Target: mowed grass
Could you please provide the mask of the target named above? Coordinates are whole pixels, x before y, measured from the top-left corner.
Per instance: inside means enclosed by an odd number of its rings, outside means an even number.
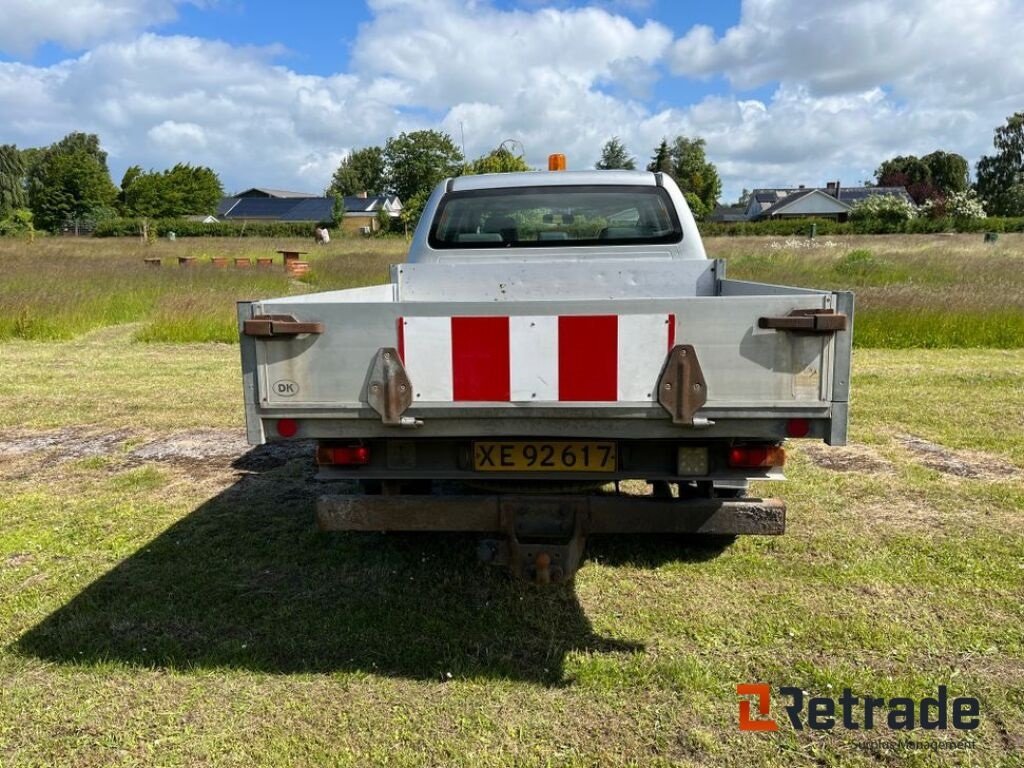
[[[787,483],[761,486],[789,502],[788,534],[778,539],[745,538],[722,550],[676,540],[595,539],[574,587],[540,589],[511,581],[475,561],[473,536],[318,535],[311,520],[315,487],[307,454],[145,458],[142,449],[219,430],[225,441],[236,440],[242,419],[235,346],[134,343],[132,326],[88,334],[68,343],[0,343],[0,452],[0,591],[0,761],[1,765],[435,765],[478,766],[1017,765],[1024,745],[1024,546],[1024,350],[857,351],[850,448],[800,444],[792,451]],[[982,721],[967,752],[873,746],[886,731],[738,733],[735,684],[757,680],[835,696],[846,686],[861,695],[924,697],[940,686],[981,699]],[[10,452],[17,438],[47,438],[32,451]],[[915,740],[944,742],[960,734],[914,731]],[[911,440],[928,441],[939,453],[921,452]],[[970,468],[958,475],[936,458]]]
[[[136,337],[143,341],[198,342],[237,340],[234,302],[320,290],[340,289],[386,281],[388,265],[405,260],[406,240],[338,237],[327,247],[315,248],[306,240],[189,239],[145,245],[134,239],[40,239],[33,243],[0,238],[0,339],[67,340],[95,328],[131,322],[140,323]],[[872,348],[1019,348],[1024,346],[1024,235],[1005,234],[994,244],[986,244],[980,235],[921,235],[801,238],[708,238],[705,243],[709,255],[727,259],[730,277],[818,288],[855,290],[857,296],[855,344]],[[287,247],[310,251],[311,273],[299,280],[289,279],[279,264],[271,270],[211,267],[211,257],[277,257],[276,249]],[[188,269],[177,268],[178,256],[195,256],[198,266]],[[144,257],[162,258],[162,268],[143,265]]]

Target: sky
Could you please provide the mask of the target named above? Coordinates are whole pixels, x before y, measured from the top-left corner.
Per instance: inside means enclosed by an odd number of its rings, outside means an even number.
[[[860,183],[887,157],[943,150],[962,153],[973,163],[991,149],[993,129],[1024,106],[1024,0],[703,0],[608,0],[597,3],[484,0],[0,0],[0,143],[43,147],[73,130],[99,133],[116,184],[130,164],[159,170],[184,161],[216,169],[229,192],[255,185],[321,193],[344,154],[404,131],[432,128],[448,131],[475,158],[510,138],[522,143],[528,163],[544,168],[548,153],[564,152],[571,170],[592,167],[605,140],[618,135],[643,166],[663,137],[701,136],[723,179],[723,201],[736,200],[742,188]]]

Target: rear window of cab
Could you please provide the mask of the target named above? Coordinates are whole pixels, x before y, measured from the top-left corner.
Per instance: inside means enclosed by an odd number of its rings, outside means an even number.
[[[670,197],[664,188],[651,186],[549,186],[504,188],[489,190],[470,190],[447,193],[441,200],[430,229],[429,242],[434,249],[526,247],[562,247],[567,246],[677,243],[682,239],[682,230]]]

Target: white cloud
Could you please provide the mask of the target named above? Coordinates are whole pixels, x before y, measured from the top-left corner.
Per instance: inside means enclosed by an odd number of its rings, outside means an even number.
[[[1024,39],[1024,14],[1014,13],[1011,0],[985,0],[961,7],[946,0],[849,0],[842,4],[795,0],[746,0],[739,23],[719,37],[709,27],[694,27],[677,39],[657,21],[638,22],[599,7],[502,10],[482,0],[371,0],[372,19],[358,29],[351,54],[354,70],[329,76],[304,75],[279,64],[280,48],[246,48],[208,39],[137,34],[138,28],[175,11],[171,0],[121,0],[103,7],[147,9],[149,22],[125,12],[94,33],[108,38],[81,55],[46,68],[0,61],[0,134],[24,147],[49,143],[72,129],[100,133],[116,174],[129,164],[163,168],[181,160],[202,163],[218,169],[230,188],[256,184],[322,190],[343,154],[354,147],[380,143],[398,131],[441,126],[459,141],[464,128],[467,153],[473,157],[512,137],[524,143],[529,161],[540,166],[550,151],[566,152],[571,168],[590,167],[607,137],[620,135],[643,165],[662,136],[702,135],[724,178],[727,196],[757,184],[819,183],[839,175],[846,184],[868,178],[880,160],[897,153],[950,149],[974,158],[988,149],[993,127],[1024,105],[1024,57],[1011,55]],[[682,78],[726,77],[739,91],[705,97],[697,103],[651,107],[648,96],[668,65]],[[25,37],[74,43],[59,23],[53,30]],[[768,85],[770,95],[751,96],[744,90]],[[7,3],[24,13],[24,0]],[[94,6],[71,3],[80,12]]]
[[[130,43],[109,43],[48,69],[0,62],[0,112],[5,136],[23,146],[47,144],[72,129],[99,133],[108,151],[114,172],[131,164],[163,168],[181,160],[207,164],[221,172],[229,186],[260,183],[311,184],[314,191],[324,187],[339,151],[372,139],[379,140],[396,124],[395,109],[360,92],[356,78],[348,76],[320,77],[297,74],[273,63],[270,52],[194,38],[145,35]]]
[[[53,42],[71,50],[79,50],[96,43],[131,34],[174,19],[176,15],[176,6],[184,0],[4,0],[0,3],[3,19],[0,28],[0,50],[10,54],[27,55],[43,42]]]
[[[547,8],[533,12],[499,10],[485,3],[450,0],[370,0],[376,18],[361,28],[352,55],[364,74],[390,77],[413,85],[419,105],[440,109],[462,102],[484,102],[500,104],[524,91],[537,90],[544,75],[556,72],[559,80],[587,88],[602,79],[614,79],[618,71],[628,67],[631,77],[637,77],[641,68],[654,66],[672,42],[671,30],[652,20],[638,26],[627,18],[594,8],[559,10]]]
[[[717,38],[710,28],[696,25],[674,43],[668,57],[674,73],[698,77],[723,75],[739,90],[778,84],[772,99],[743,111],[741,99],[711,100],[721,112],[715,119],[706,119],[710,104],[691,109],[694,128],[703,131],[732,184],[752,185],[770,178],[773,183],[820,183],[827,169],[857,174],[855,181],[869,178],[881,159],[899,153],[924,153],[939,148],[960,152],[973,159],[989,149],[993,127],[1024,105],[1024,56],[1016,55],[1024,39],[1024,16],[1017,0],[848,0],[842,3],[822,3],[815,0],[744,0],[739,23]]]
[[[706,26],[695,26],[672,46],[670,60],[675,73],[689,75],[725,74],[738,88],[749,88],[775,82],[802,82],[815,94],[848,93],[888,84],[897,97],[937,103],[951,98],[959,104],[1019,100],[1024,80],[1023,56],[1024,16],[1019,0],[848,0],[841,3],[823,3],[818,0],[743,0],[740,22],[718,37]]]

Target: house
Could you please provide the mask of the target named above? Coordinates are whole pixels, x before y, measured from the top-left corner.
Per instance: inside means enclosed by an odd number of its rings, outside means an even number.
[[[911,201],[904,187],[843,187],[838,180],[819,188],[801,186],[794,188],[760,188],[751,192],[745,205],[729,206],[719,206],[709,218],[713,221],[755,221],[771,219],[804,218],[811,217],[830,218],[846,222],[849,213],[855,203],[867,197],[875,195],[894,196]]]
[[[313,227],[317,223],[332,221],[334,213],[334,198],[262,188],[252,188],[231,197],[223,198],[218,206],[217,217],[222,221],[262,221],[307,222]],[[368,234],[380,228],[379,217],[382,211],[391,218],[398,218],[402,209],[401,201],[395,196],[369,196],[365,193],[343,198],[345,212],[342,219],[341,229],[348,232]]]

